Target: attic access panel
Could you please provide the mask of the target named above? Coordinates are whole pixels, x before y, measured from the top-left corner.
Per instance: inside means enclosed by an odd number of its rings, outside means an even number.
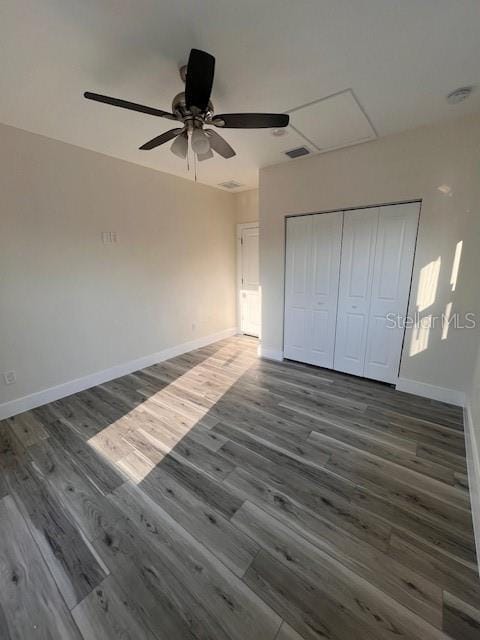
[[[350,89],[294,109],[289,112],[291,126],[315,147],[320,151],[325,151],[356,144],[376,138],[376,133],[372,125]]]

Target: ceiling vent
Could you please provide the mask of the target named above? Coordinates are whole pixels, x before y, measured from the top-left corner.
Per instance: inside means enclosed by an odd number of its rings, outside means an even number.
[[[288,157],[293,159],[296,158],[310,154],[310,150],[306,147],[302,146],[297,148],[284,152]]]
[[[227,189],[234,189],[243,186],[243,185],[233,180],[230,180],[219,184],[218,186],[220,186]]]

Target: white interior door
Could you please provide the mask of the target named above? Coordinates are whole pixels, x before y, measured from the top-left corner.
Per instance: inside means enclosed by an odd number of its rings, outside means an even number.
[[[241,272],[240,276],[241,280],[240,301],[240,328],[243,333],[258,337],[260,333],[260,317],[261,311],[260,302],[259,279],[259,230],[258,226],[242,228],[241,233],[241,249],[240,266]]]
[[[287,220],[285,304],[284,352],[285,357],[325,367],[333,367],[341,239],[343,212],[295,217]]]
[[[410,285],[419,212],[419,203],[380,207],[379,215],[368,328],[367,343],[364,375],[370,378],[392,383],[396,380],[400,361],[404,330],[397,322],[395,327],[390,318],[398,316],[402,317],[406,315]]]
[[[366,346],[368,329],[376,237],[379,213],[379,207],[345,212],[344,217],[338,305],[334,366],[337,370],[357,375],[364,375]]]

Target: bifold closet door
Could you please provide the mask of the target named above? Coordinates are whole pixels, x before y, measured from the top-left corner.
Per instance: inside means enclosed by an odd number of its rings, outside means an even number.
[[[336,370],[360,376],[364,376],[366,346],[367,342],[369,316],[376,237],[379,213],[379,208],[370,208],[366,209],[347,211],[344,215],[338,306],[334,365]]]
[[[286,238],[285,306],[284,323],[284,357],[307,362],[310,354],[310,275],[309,271],[311,260],[311,238],[312,216],[301,216],[287,219]]]
[[[371,296],[364,375],[369,378],[392,383],[397,379],[404,333],[403,323],[395,321],[397,317],[403,318],[407,312],[408,298],[409,294],[420,205],[416,203],[380,207],[379,213]]]
[[[324,367],[333,367],[336,321],[342,225],[343,216],[342,211],[289,218],[287,222],[285,304],[284,353],[285,357]]]

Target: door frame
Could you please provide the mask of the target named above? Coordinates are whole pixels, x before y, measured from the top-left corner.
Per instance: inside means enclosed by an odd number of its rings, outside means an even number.
[[[407,200],[393,201],[380,203],[329,209],[325,210],[288,214],[284,216],[284,245],[283,268],[284,272],[283,291],[283,306],[282,341],[282,357],[285,341],[285,307],[286,293],[285,289],[287,262],[286,257],[287,231],[287,222],[289,218],[338,212],[344,212],[389,206],[408,204],[419,204],[419,210],[413,255],[412,270],[410,276],[409,288],[407,302],[407,314],[410,307],[412,287],[418,243],[418,238],[423,200],[421,197]],[[406,329],[405,326],[403,330],[402,343],[397,374],[397,380],[399,380],[404,352]]]
[[[259,230],[259,222],[252,221],[254,222],[240,223],[236,223],[236,315],[237,333],[244,335],[241,326],[241,310],[242,270],[242,242],[241,244],[243,230],[251,228]],[[260,327],[260,334],[261,332],[261,325]]]

